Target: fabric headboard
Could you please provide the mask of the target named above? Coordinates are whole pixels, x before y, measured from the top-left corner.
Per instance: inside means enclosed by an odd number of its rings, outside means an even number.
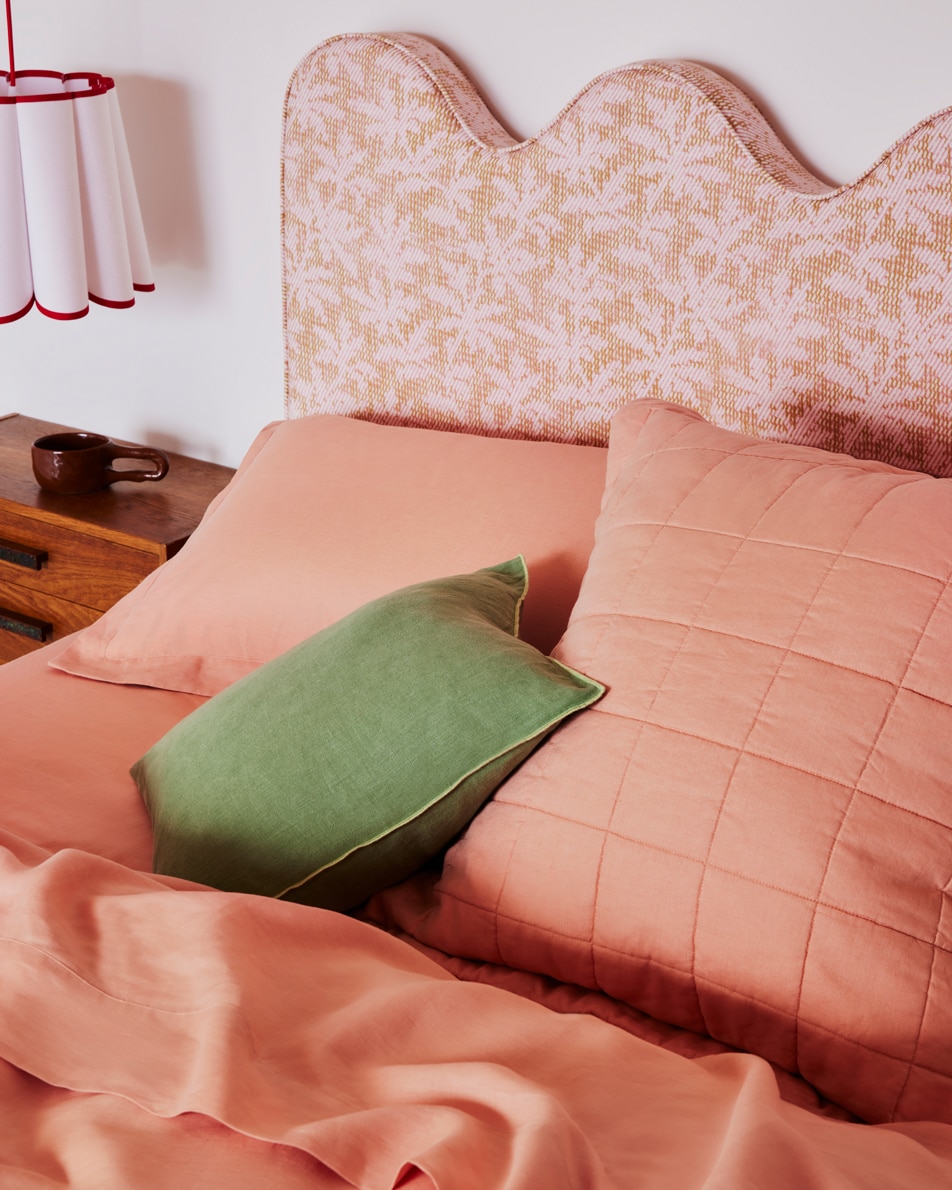
[[[767,437],[826,447],[943,475],[952,475],[952,108],[923,121],[854,183],[832,190],[798,164],[744,94],[720,76],[691,62],[649,61],[608,72],[591,83],[535,138],[517,143],[497,123],[462,72],[434,44],[411,35],[346,35],[320,45],[301,62],[288,88],[283,149],[283,226],[287,415],[334,411],[378,421],[604,445],[612,411],[635,397],[653,396],[682,403],[722,426]]]

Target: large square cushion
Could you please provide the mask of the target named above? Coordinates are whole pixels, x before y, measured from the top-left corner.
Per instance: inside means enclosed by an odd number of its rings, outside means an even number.
[[[425,942],[447,951],[539,972],[607,993],[661,1019],[705,1033],[800,1073],[824,1094],[869,1121],[952,1118],[952,482],[794,445],[761,441],[714,427],[684,408],[647,400],[625,407],[612,426],[607,491],[591,562],[566,635],[553,655],[607,683],[608,694],[592,711],[560,728],[498,792],[450,852],[432,900],[400,923]]]

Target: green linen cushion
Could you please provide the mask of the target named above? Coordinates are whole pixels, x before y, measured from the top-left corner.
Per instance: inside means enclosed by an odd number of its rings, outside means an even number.
[[[284,897],[333,909],[347,909],[416,870],[456,836],[501,782],[561,720],[599,699],[605,687],[547,657],[516,636],[528,579],[525,560],[521,557],[492,568],[408,587],[371,602],[234,683],[181,721],[133,766],[132,773],[154,822],[154,870],[230,890]]]

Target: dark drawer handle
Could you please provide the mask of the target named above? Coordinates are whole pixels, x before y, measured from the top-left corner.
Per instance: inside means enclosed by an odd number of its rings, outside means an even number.
[[[42,565],[48,560],[48,551],[37,549],[24,545],[0,539],[0,560],[32,570],[40,570]]]
[[[50,637],[53,631],[53,624],[20,613],[0,608],[0,629],[5,629],[33,640],[44,642]]]

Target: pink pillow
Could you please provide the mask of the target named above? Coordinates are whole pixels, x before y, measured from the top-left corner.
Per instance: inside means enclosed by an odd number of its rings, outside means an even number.
[[[625,408],[612,425],[608,485],[588,573],[557,658],[608,685],[606,698],[555,733],[496,794],[448,855],[433,900],[394,899],[405,929],[441,950],[542,973],[606,993],[653,1015],[763,1056],[803,1076],[824,1094],[867,1120],[952,1119],[952,483],[806,447],[763,442],[714,427],[682,408],[648,400]]]
[[[213,695],[246,673],[372,599],[410,584],[497,564],[499,558],[525,554],[531,579],[520,634],[546,652],[564,631],[586,565],[603,489],[607,451],[599,448],[500,439],[375,424],[339,416],[314,416],[270,425],[259,435],[231,483],[213,504],[187,546],[70,644],[51,664],[73,675]]]

